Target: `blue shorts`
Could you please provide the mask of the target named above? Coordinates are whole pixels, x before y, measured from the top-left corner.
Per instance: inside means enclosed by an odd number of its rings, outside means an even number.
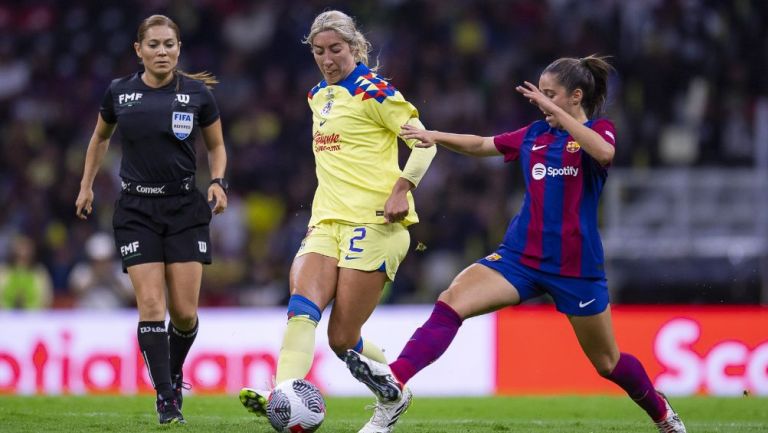
[[[476,262],[497,271],[516,288],[520,296],[521,302],[540,296],[546,293],[550,294],[554,301],[557,310],[568,315],[581,316],[589,316],[598,314],[604,311],[610,303],[606,278],[587,278],[569,277],[543,272],[520,263],[519,255],[502,246],[496,252]]]

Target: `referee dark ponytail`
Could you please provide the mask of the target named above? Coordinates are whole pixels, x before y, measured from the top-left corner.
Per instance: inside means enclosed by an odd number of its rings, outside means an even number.
[[[141,44],[146,34],[147,29],[156,26],[166,26],[172,29],[176,35],[178,41],[181,41],[179,28],[175,22],[166,16],[157,14],[148,17],[142,21],[137,31],[137,42]],[[177,74],[201,81],[209,88],[211,88],[219,82],[214,75],[206,71],[191,73],[185,72],[177,68],[175,71]],[[177,88],[179,85],[177,79]]]
[[[560,58],[546,67],[542,73],[550,73],[556,76],[558,80],[566,89],[569,94],[578,88],[583,91],[582,105],[588,117],[593,118],[600,114],[607,99],[608,76],[614,69],[607,61],[607,56],[600,57],[593,54],[583,58]]]

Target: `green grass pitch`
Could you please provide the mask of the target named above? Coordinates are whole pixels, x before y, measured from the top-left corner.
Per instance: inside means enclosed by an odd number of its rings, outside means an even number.
[[[449,433],[470,432],[551,433],[656,432],[643,412],[627,398],[614,396],[501,397],[477,398],[420,398],[416,396],[410,409],[403,417],[395,430],[399,433]],[[266,420],[247,413],[241,406],[236,396],[204,396],[190,395],[185,399],[184,414],[188,421],[188,425],[158,426],[154,409],[154,398],[150,396],[73,396],[37,397],[0,396],[0,431],[5,433],[40,432],[154,432],[174,430],[186,432],[209,432],[268,433],[273,431]],[[681,415],[690,433],[713,433],[768,432],[768,398],[747,397],[741,398],[687,397],[671,399],[672,404]],[[320,431],[329,433],[356,432],[371,415],[365,408],[373,399],[351,398],[328,398],[326,419]]]

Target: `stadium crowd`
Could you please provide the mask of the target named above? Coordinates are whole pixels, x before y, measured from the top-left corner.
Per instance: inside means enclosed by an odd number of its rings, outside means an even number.
[[[208,0],[184,1],[151,0],[126,2],[33,0],[0,4],[0,264],[0,308],[101,307],[131,306],[123,275],[102,262],[118,260],[102,239],[111,229],[111,210],[119,192],[119,143],[116,139],[95,184],[94,217],[85,222],[76,219],[74,210],[85,150],[98,113],[99,103],[111,79],[129,74],[140,68],[131,55],[134,31],[142,18],[152,13],[165,13],[180,25],[185,46],[182,69],[193,71],[208,69],[222,81],[214,90],[225,124],[225,140],[230,157],[227,175],[231,186],[228,211],[213,220],[214,262],[204,273],[202,306],[274,305],[287,301],[287,272],[306,227],[315,183],[306,93],[318,80],[316,67],[302,42],[313,16],[327,7],[339,8],[354,16],[372,41],[383,74],[418,108],[426,128],[475,131],[491,135],[535,119],[541,114],[513,90],[523,80],[533,80],[553,57],[609,54],[619,73],[611,80],[608,112],[619,133],[614,167],[749,166],[754,160],[752,109],[768,92],[765,76],[768,59],[768,4],[758,1],[714,1],[526,0],[504,1],[374,0],[352,2]],[[505,187],[521,182],[517,170],[491,161],[467,159],[443,150],[415,193],[421,223],[411,228],[413,246],[389,292],[387,303],[431,302],[457,272],[475,258],[493,250],[509,216],[518,209],[523,189]],[[689,152],[676,152],[669,138],[683,135],[691,145]]]

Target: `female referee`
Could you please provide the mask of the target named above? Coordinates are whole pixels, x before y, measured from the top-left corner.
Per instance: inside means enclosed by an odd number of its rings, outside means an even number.
[[[181,46],[179,27],[169,18],[158,14],[145,19],[138,28],[135,53],[144,65],[144,70],[112,81],[103,99],[94,132],[88,145],[80,191],[76,201],[76,214],[84,220],[91,212],[94,198],[92,184],[109,145],[110,138],[117,126],[122,144],[121,176],[123,192],[116,204],[113,219],[116,245],[135,290],[139,316],[137,333],[139,346],[157,394],[156,407],[160,424],[185,423],[182,413],[182,365],[199,329],[197,312],[203,265],[212,263],[209,226],[212,215],[222,213],[227,207],[227,185],[224,179],[226,155],[218,107],[209,87],[218,82],[208,73],[189,74],[177,69]],[[201,131],[207,149],[211,180],[206,197],[195,187],[196,160],[195,140]],[[166,303],[170,318],[166,331]]]
[[[420,130],[408,125],[403,126],[403,138],[419,140],[425,146],[440,144],[456,152],[474,156],[503,156],[506,163],[520,159],[525,178],[526,192],[520,212],[510,223],[499,249],[463,270],[439,297],[431,316],[411,337],[396,361],[388,366],[353,351],[348,352],[347,363],[350,372],[383,399],[399,399],[403,384],[446,351],[464,319],[513,305],[546,293],[551,295],[558,310],[566,315],[585,354],[600,375],[620,386],[652,419],[661,433],[685,433],[685,427],[664,396],[656,391],[639,360],[630,354],[620,352],[613,334],[602,246],[597,227],[597,204],[614,154],[615,132],[612,121],[597,117],[607,97],[607,79],[612,68],[603,58],[591,56],[584,58],[561,58],[550,64],[541,74],[538,87],[528,81],[515,89],[541,110],[545,118],[515,131],[489,137]]]
[[[378,304],[385,283],[392,280],[409,247],[410,239],[407,227],[418,221],[411,193],[426,172],[436,152],[435,148],[413,148],[415,140],[407,142],[412,150],[402,171],[398,165],[398,135],[403,124],[415,125],[423,129],[416,109],[391,85],[366,66],[371,45],[356,27],[352,18],[341,12],[332,10],[318,14],[304,42],[310,46],[318,67],[324,79],[309,92],[308,101],[313,117],[313,148],[318,183],[313,202],[308,231],[292,264],[287,324],[277,366],[276,383],[307,376],[313,361],[316,327],[326,306],[334,300],[328,327],[328,338],[332,350],[343,359],[348,349],[353,349],[381,362],[386,362],[383,352],[371,342],[361,337],[361,328]],[[395,401],[378,401],[373,416],[360,432],[378,432],[387,426],[381,422],[403,412],[411,400],[406,391]],[[240,393],[240,400],[247,409],[258,414],[264,414],[268,392],[244,387]]]

